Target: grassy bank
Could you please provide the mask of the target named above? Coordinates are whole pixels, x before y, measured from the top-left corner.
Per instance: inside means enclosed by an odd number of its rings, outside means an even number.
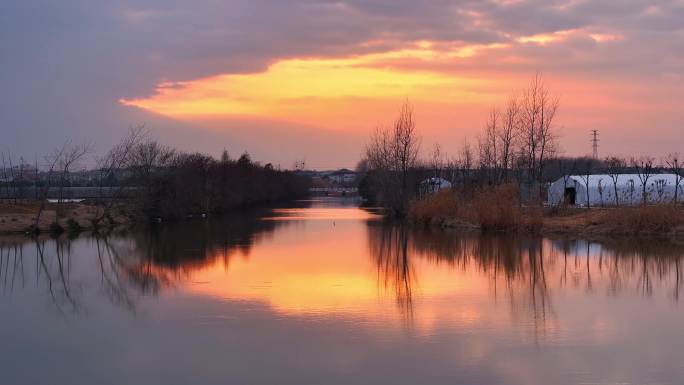
[[[638,236],[684,238],[684,208],[667,205],[651,205],[653,206],[586,209],[569,209],[546,215],[543,221],[543,232],[551,234],[573,234],[585,236]]]
[[[485,232],[509,232],[547,234],[588,237],[599,236],[638,236],[684,238],[684,208],[668,205],[633,207],[582,209],[569,208],[555,209],[546,209],[537,204],[527,205],[520,204],[515,186],[505,185],[485,188],[469,193],[451,190],[445,190],[425,199],[417,200],[411,203],[409,213],[410,220],[419,225],[446,227],[458,227],[479,229]]]
[[[73,203],[47,203],[36,225],[36,217],[39,211],[40,203],[36,201],[24,201],[19,203],[0,203],[0,234],[47,232],[56,233],[115,228],[121,226],[128,226],[133,222],[131,217],[121,210],[114,210],[112,215],[108,215],[103,221],[103,209],[93,204]]]

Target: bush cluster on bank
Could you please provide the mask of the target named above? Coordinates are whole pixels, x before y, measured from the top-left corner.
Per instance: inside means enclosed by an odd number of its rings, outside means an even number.
[[[243,154],[238,160],[232,160],[225,156],[221,160],[202,154],[174,153],[168,160],[150,170],[144,167],[132,167],[132,177],[125,183],[136,186],[133,202],[146,217],[172,219],[194,214],[221,214],[232,209],[266,204],[305,197],[308,193],[310,183],[309,179],[289,171],[276,170],[269,164],[263,166],[251,160],[247,154]]]
[[[541,209],[536,206],[532,207],[524,207],[520,204],[518,188],[513,183],[493,186],[484,186],[470,192],[458,189],[444,189],[435,194],[413,201],[410,206],[409,213],[410,218],[416,223],[433,225],[477,227],[487,231],[538,231],[541,226]]]

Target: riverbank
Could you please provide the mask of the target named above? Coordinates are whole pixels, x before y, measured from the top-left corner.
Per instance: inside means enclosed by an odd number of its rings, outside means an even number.
[[[104,212],[103,208],[93,204],[79,203],[47,203],[36,225],[36,217],[39,211],[40,203],[35,201],[23,201],[15,203],[0,203],[0,234],[12,234],[34,232],[51,232],[56,233],[68,231],[90,231],[105,228],[109,229],[124,226],[129,226],[133,223],[133,219],[121,213],[107,216],[106,222],[102,220]]]
[[[622,237],[654,237],[684,240],[684,209],[680,207],[674,207],[670,205],[661,205],[657,206],[608,208],[580,209],[569,209],[562,211],[548,214],[543,217],[542,234],[555,235],[574,235],[589,238]]]
[[[298,200],[292,199],[278,201],[247,204],[216,212],[204,212],[186,213],[182,216],[156,217],[147,216],[145,212],[129,202],[123,202],[105,207],[91,201],[55,203],[46,203],[39,220],[36,225],[36,217],[40,209],[40,202],[33,200],[21,200],[16,203],[8,201],[0,202],[0,235],[25,234],[37,235],[46,234],[53,236],[63,233],[75,233],[125,231],[134,227],[145,226],[154,223],[183,221],[197,218],[233,216],[249,211],[278,207],[283,204],[291,204]]]
[[[451,228],[476,229],[485,232],[515,232],[519,233],[590,238],[621,237],[652,237],[684,240],[684,208],[670,205],[659,205],[632,207],[581,209],[575,208],[550,209],[535,205],[520,205],[512,188],[504,187],[496,190],[479,192],[468,198],[453,192],[443,192],[411,204],[409,219],[417,225]]]

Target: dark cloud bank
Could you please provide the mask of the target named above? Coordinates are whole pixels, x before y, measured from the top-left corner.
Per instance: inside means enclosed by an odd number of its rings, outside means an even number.
[[[234,152],[249,150],[265,160],[284,163],[293,161],[279,152],[285,142],[295,153],[321,160],[326,156],[310,149],[334,145],[352,155],[344,159],[356,159],[362,139],[302,127],[296,129],[274,122],[227,122],[223,132],[188,128],[182,124],[117,104],[119,99],[149,95],[160,81],[182,81],[221,73],[258,72],[279,58],[307,56],[333,56],[386,50],[420,40],[468,43],[510,43],[520,36],[582,28],[626,36],[624,41],[610,47],[604,55],[581,55],[596,48],[586,41],[571,41],[552,47],[521,47],[519,53],[534,59],[535,68],[518,68],[522,73],[540,70],[597,77],[660,79],[665,75],[679,83],[684,73],[684,6],[681,1],[427,1],[419,3],[407,0],[383,1],[246,0],[236,1],[192,0],[105,1],[73,0],[0,1],[0,127],[3,149],[29,157],[46,152],[66,138],[95,141],[101,151],[120,138],[130,125],[145,123],[171,144],[213,153],[225,147]],[[488,65],[497,71],[495,61]],[[367,41],[381,41],[368,46]]]

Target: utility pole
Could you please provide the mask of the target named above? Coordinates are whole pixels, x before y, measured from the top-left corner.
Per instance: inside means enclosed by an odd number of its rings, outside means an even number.
[[[593,129],[595,130],[591,130],[592,138],[592,147],[593,153],[592,155],[594,159],[598,159],[598,141],[599,143],[598,134],[598,129]]]

